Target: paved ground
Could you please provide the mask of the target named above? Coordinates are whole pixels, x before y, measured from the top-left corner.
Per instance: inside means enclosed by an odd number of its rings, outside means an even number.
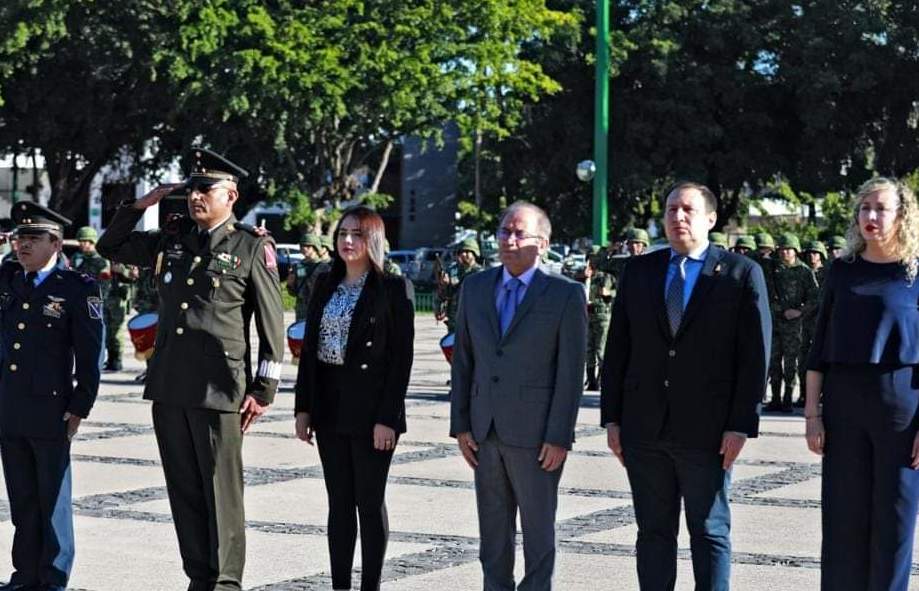
[[[102,591],[142,588],[149,591],[185,589],[185,585],[150,420],[150,410],[133,378],[141,369],[132,359],[123,373],[105,374],[100,398],[73,447],[77,559],[71,583],[75,589]],[[383,590],[467,591],[481,588],[472,474],[457,453],[448,433],[447,367],[437,346],[443,330],[428,315],[417,321],[416,359],[407,406],[409,429],[395,456],[387,494],[391,531]],[[741,590],[801,590],[815,588],[819,582],[820,515],[819,506],[820,483],[818,459],[805,450],[802,417],[765,417],[762,438],[749,442],[734,472],[734,588]],[[330,589],[325,531],[327,506],[317,451],[293,438],[292,395],[295,367],[287,365],[281,393],[271,411],[247,437],[244,449],[247,484],[248,556],[246,588],[264,591]],[[579,417],[577,444],[564,470],[558,520],[559,556],[555,588],[566,591],[637,590],[633,552],[636,531],[625,472],[606,451],[604,434],[598,427],[598,396],[586,394]],[[0,579],[10,572],[9,556],[12,532],[6,500],[0,500]],[[693,589],[686,535],[682,535],[678,590]]]

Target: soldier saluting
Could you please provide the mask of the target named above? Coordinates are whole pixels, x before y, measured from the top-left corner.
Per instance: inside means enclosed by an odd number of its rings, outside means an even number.
[[[84,417],[88,417],[99,387],[103,331],[103,305],[97,282],[90,276],[59,267],[63,225],[71,222],[55,212],[30,201],[14,204],[12,213],[18,239],[18,262],[7,262],[0,267],[0,360],[0,452],[15,532],[12,548],[13,575],[3,589],[38,589],[56,591],[66,589],[74,557],[74,541],[71,496],[70,442]]]
[[[191,580],[190,589],[240,590],[245,554],[241,445],[243,433],[272,403],[280,377],[284,343],[283,316],[275,247],[272,239],[237,221],[231,209],[238,198],[237,181],[247,171],[217,154],[197,147],[191,153],[192,170],[186,182],[188,217],[174,220],[161,231],[143,232],[131,231],[146,209],[176,189],[175,185],[160,186],[135,202],[122,203],[98,245],[100,253],[115,261],[153,267],[159,298],[159,322],[154,354],[150,361],[143,398],[153,400],[152,415],[185,572]],[[247,353],[246,330],[253,312],[259,339],[258,367],[252,380]]]

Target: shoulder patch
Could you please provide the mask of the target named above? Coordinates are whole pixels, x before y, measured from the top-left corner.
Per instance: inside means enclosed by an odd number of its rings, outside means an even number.
[[[86,297],[88,312],[91,319],[98,320],[102,320],[103,316],[103,303],[101,297],[95,296]]]
[[[271,269],[277,269],[278,265],[277,260],[277,256],[275,248],[273,242],[267,241],[264,245],[264,252],[265,262],[266,268]]]

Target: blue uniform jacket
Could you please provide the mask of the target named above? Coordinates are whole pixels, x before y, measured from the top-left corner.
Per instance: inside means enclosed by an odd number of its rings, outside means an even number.
[[[66,437],[64,412],[87,418],[97,393],[100,379],[100,363],[103,340],[102,301],[98,285],[92,277],[56,267],[41,284],[28,293],[22,268],[17,262],[0,265],[0,421],[0,435],[55,439]]]

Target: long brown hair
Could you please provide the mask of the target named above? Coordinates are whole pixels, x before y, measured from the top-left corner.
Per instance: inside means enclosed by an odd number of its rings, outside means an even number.
[[[378,275],[382,275],[385,255],[385,227],[381,216],[373,209],[362,205],[358,205],[347,209],[343,212],[333,233],[333,244],[337,245],[340,228],[344,220],[350,217],[356,218],[360,227],[373,271]],[[345,276],[346,265],[339,255],[336,248],[332,258],[333,259],[331,272],[333,277],[340,278]]]

